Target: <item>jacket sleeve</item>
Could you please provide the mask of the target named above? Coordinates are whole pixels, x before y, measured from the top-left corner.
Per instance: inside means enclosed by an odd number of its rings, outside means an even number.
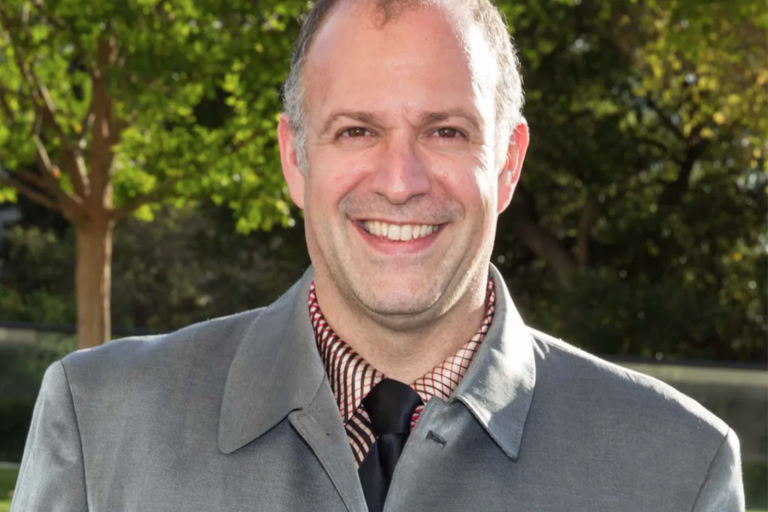
[[[47,369],[35,407],[19,474],[11,505],[11,512],[84,512],[88,510],[86,495],[83,456],[79,430],[72,396],[63,364],[57,361]]]
[[[741,467],[740,450],[739,442],[735,433],[729,429],[719,449],[711,463],[707,474],[691,512],[745,512],[745,501]]]

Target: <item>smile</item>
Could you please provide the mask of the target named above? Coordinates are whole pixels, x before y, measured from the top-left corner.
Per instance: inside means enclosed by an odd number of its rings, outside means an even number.
[[[426,237],[437,231],[441,227],[438,225],[422,224],[418,225],[406,224],[402,225],[396,224],[390,224],[378,221],[364,221],[362,224],[366,232],[373,235],[383,237],[393,241],[410,241]]]

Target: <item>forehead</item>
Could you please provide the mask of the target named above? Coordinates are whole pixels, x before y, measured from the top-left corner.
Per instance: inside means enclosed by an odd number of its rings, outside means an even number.
[[[490,99],[496,82],[497,66],[485,38],[477,25],[447,6],[419,5],[407,8],[385,23],[369,2],[343,2],[329,15],[316,35],[306,60],[303,73],[309,119],[340,107],[367,110],[381,110],[392,113],[408,110],[444,110],[474,104],[481,115],[486,114],[485,100]]]

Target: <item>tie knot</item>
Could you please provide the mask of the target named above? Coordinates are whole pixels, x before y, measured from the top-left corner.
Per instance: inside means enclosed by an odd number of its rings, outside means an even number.
[[[383,379],[372,389],[364,399],[362,403],[371,420],[373,430],[377,437],[398,433],[409,433],[411,419],[414,411],[418,405],[422,404],[421,398],[411,387],[401,382],[390,379]]]

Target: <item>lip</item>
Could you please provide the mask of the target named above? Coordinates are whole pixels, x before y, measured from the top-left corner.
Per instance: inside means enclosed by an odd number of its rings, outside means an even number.
[[[367,219],[353,220],[352,223],[365,243],[375,251],[383,254],[394,255],[399,255],[416,254],[424,251],[431,247],[444,230],[445,224],[440,224],[437,230],[429,235],[420,238],[407,241],[395,241],[386,237],[374,235],[365,230],[363,223],[366,221],[379,220],[366,218]],[[407,222],[387,222],[390,224],[407,225]],[[419,224],[415,222],[412,224]]]

